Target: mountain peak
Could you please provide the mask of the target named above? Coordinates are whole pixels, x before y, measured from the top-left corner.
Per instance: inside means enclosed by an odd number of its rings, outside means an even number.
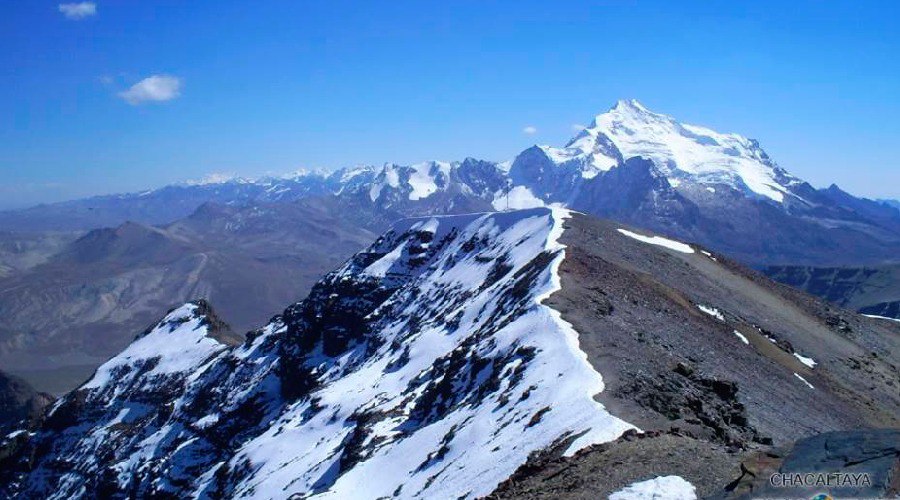
[[[151,383],[195,370],[205,361],[229,346],[236,344],[231,335],[224,335],[226,327],[214,314],[206,301],[194,301],[185,304],[168,312],[162,320],[138,336],[132,344],[118,355],[112,358],[97,369],[94,376],[81,387],[92,390],[91,397],[101,399],[120,392],[126,387],[134,390],[139,386],[150,387]]]
[[[616,103],[609,111],[624,111],[644,113],[649,113],[653,114],[649,109],[644,106],[636,99],[619,99]]]
[[[755,141],[736,134],[723,134],[708,128],[682,123],[670,116],[652,112],[635,99],[623,99],[607,112],[597,116],[591,124],[570,141],[570,145],[583,148],[593,144],[592,138],[605,137],[620,152],[623,158],[642,157],[651,160],[665,177],[675,185],[683,183],[712,185],[726,184],[739,191],[778,202],[784,201],[785,193],[791,192],[788,187],[795,179],[777,167]]]

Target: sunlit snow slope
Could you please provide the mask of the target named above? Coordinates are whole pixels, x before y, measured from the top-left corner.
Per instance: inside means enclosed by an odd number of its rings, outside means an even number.
[[[227,347],[208,336],[210,321],[195,304],[182,307],[101,368],[90,382],[64,398],[24,447],[33,451],[35,466],[18,477],[14,492],[52,498],[101,496],[114,492],[135,496],[163,494],[197,497],[283,498],[293,494],[332,498],[454,498],[487,495],[536,450],[563,443],[571,453],[587,445],[615,439],[631,425],[610,415],[592,396],[603,390],[603,381],[580,350],[577,333],[541,300],[559,288],[557,272],[565,251],[558,242],[566,210],[538,208],[513,212],[405,220],[315,286],[308,299],[291,307],[239,347]]]
[[[675,187],[682,182],[693,182],[703,184],[725,184],[739,190],[781,202],[790,191],[790,186],[801,182],[777,166],[759,146],[757,142],[737,134],[723,134],[704,127],[680,123],[671,117],[652,112],[635,100],[620,100],[614,108],[595,117],[594,121],[571,140],[563,151],[589,155],[598,170],[608,170],[608,156],[598,156],[598,145],[613,143],[623,158],[640,157],[651,159]]]

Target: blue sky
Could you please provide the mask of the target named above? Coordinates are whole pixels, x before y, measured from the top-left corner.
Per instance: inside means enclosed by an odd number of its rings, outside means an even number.
[[[545,2],[526,1],[418,2],[273,1],[245,2],[94,0],[95,12],[61,12],[58,1],[4,1],[0,30],[0,206],[7,207],[108,192],[131,191],[220,172],[251,176],[314,167],[475,157],[504,161],[533,143],[561,145],[572,133],[571,124],[585,123],[621,98],[636,98],[650,108],[687,122],[754,137],[786,169],[820,187],[834,182],[857,195],[900,198],[900,63],[900,9],[895,2],[704,2],[638,1]],[[152,86],[125,91],[152,74],[171,78]]]

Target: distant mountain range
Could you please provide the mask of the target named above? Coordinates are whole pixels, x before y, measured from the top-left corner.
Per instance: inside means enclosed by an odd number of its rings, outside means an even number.
[[[862,461],[875,479],[867,490],[840,492],[849,496],[890,496],[900,443],[900,397],[897,392],[900,321],[862,316],[843,307],[893,299],[900,248],[900,210],[889,203],[855,197],[835,187],[816,189],[776,164],[754,140],[677,122],[631,101],[621,101],[560,147],[532,146],[507,163],[476,160],[359,167],[286,176],[179,184],[141,193],[96,197],[0,214],[0,366],[33,382],[0,373],[0,497],[357,498],[516,498],[640,496],[638,492],[678,489],[684,497],[811,496],[816,492],[768,489],[761,478],[777,470],[855,470]],[[759,275],[744,264],[765,268],[771,276],[832,300],[830,304]]]
[[[217,301],[229,322],[242,333],[266,321],[286,304],[304,296],[320,276],[372,241],[376,234],[363,226],[367,222],[378,232],[388,222],[366,221],[363,210],[356,210],[357,224],[337,215],[341,207],[311,199],[300,202],[243,206],[204,204],[188,217],[158,227],[129,221],[117,227],[91,230],[37,264],[15,272],[0,281],[0,367],[25,377],[43,391],[58,393],[67,391],[88,377],[98,365],[130,342],[131,332],[142,330],[173,304],[199,297]]]
[[[0,213],[0,229],[20,231],[81,230],[118,225],[126,221],[160,225],[188,216],[202,203],[213,202],[234,205],[287,202],[318,196],[332,196],[404,215],[455,213],[548,205],[564,206],[595,215],[614,218],[705,245],[752,265],[795,264],[826,266],[872,264],[898,259],[900,252],[900,209],[888,203],[857,198],[833,186],[818,190],[778,165],[755,141],[736,134],[723,134],[652,112],[634,100],[624,100],[596,118],[563,147],[533,146],[509,161],[500,163],[470,159],[457,162],[427,162],[407,166],[391,164],[348,168],[332,172],[300,172],[280,178],[232,179],[170,186],[141,193],[98,197]]]
[[[900,259],[900,210],[889,203],[856,198],[834,186],[819,190],[781,168],[754,140],[683,123],[651,111],[634,100],[623,100],[596,118],[562,147],[532,146],[507,163],[468,159],[456,162],[430,161],[412,165],[361,166],[330,172],[304,171],[281,177],[239,178],[179,184],[139,193],[103,196],[0,213],[0,365],[25,377],[41,390],[58,392],[75,386],[108,356],[123,348],[130,339],[122,334],[142,329],[163,310],[200,296],[215,302],[221,315],[240,333],[263,322],[285,303],[302,298],[313,283],[395,221],[410,216],[457,214],[546,206],[564,207],[616,220],[705,246],[751,266],[884,266]]]
[[[241,339],[201,300],[174,308],[39,417],[0,438],[0,496],[23,498],[482,498],[495,492],[505,498],[647,498],[641,491],[683,492],[679,498],[743,498],[761,493],[809,499],[814,493],[801,489],[768,490],[762,471],[866,471],[872,476],[863,489],[831,491],[866,497],[892,496],[900,442],[900,396],[897,391],[900,323],[863,317],[768,280],[722,255],[697,246],[563,209],[542,207],[508,212],[404,219],[311,287],[310,294]]]
[[[881,200],[877,200],[884,204],[900,209],[900,200],[887,199],[883,199]]]

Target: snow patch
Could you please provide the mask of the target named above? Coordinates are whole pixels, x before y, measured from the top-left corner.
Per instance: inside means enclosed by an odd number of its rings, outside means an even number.
[[[697,498],[696,489],[692,484],[679,476],[663,476],[648,480],[634,483],[619,491],[615,492],[609,496],[609,500],[694,500]]]
[[[698,303],[697,307],[703,312],[709,315],[714,317],[719,320],[724,322],[725,318],[719,310],[713,307],[707,306]]]
[[[863,316],[876,319],[880,319],[892,321],[896,322],[900,322],[900,319],[888,317],[883,316],[866,314],[862,314]]]
[[[395,263],[400,259],[406,246],[397,246],[396,248],[373,263],[364,270],[364,274],[375,277],[384,277]]]
[[[716,262],[718,262],[717,259],[712,253],[705,250],[701,250],[701,252],[703,255]]]
[[[417,231],[432,233],[432,234],[436,232],[439,226],[439,220],[433,216],[432,218],[418,222],[412,225],[410,229]]]
[[[806,385],[811,389],[815,389],[813,385],[811,384],[804,378],[800,375],[798,373],[794,372],[794,376],[804,383]]]
[[[414,201],[425,198],[438,191],[437,178],[449,179],[449,175],[451,164],[444,162],[426,162],[417,164],[411,166],[411,171],[408,182],[411,188],[409,199]]]
[[[746,336],[743,335],[743,334],[736,330],[735,329],[733,333],[734,333],[744,344],[749,345],[750,343]]]
[[[197,420],[194,425],[200,429],[204,429],[218,423],[219,419],[219,414],[211,414],[203,417]]]
[[[616,230],[624,235],[642,242],[667,248],[679,252],[688,254],[695,253],[692,247],[684,243],[658,236],[649,237],[632,232],[625,229],[620,228]]]
[[[816,366],[817,362],[812,359],[813,358],[803,356],[795,352],[794,354],[793,352],[794,357],[796,358],[803,364],[810,368],[814,368]]]
[[[12,432],[6,435],[5,438],[6,440],[10,440],[15,438],[28,432],[27,430],[21,430],[21,429]]]
[[[591,179],[602,173],[610,170],[618,165],[618,159],[609,155],[596,145],[597,139],[590,131],[584,130],[564,148],[557,148],[544,145],[538,146],[552,162],[558,165],[572,166],[578,169],[580,176],[584,179]]]

